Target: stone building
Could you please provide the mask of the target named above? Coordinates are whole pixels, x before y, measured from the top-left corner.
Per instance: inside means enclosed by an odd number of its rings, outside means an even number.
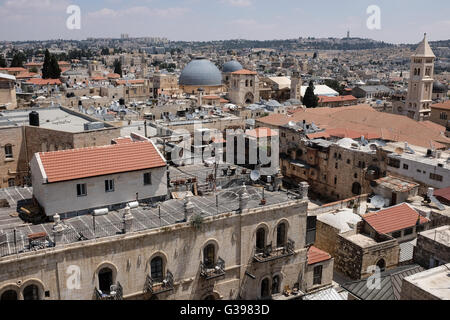
[[[448,283],[450,264],[446,264],[441,266],[418,273],[403,279],[401,300],[450,300],[450,293],[444,285]]]
[[[295,183],[306,181],[310,184],[312,192],[322,195],[321,197],[335,200],[344,199],[371,192],[371,181],[381,177],[385,171],[385,166],[376,149],[369,146],[364,146],[358,141],[346,138],[334,142],[321,139],[308,139],[310,135],[298,130],[294,130],[288,126],[280,128],[280,162],[281,172],[286,179]]]
[[[63,107],[50,107],[48,108],[7,111],[0,112],[0,188],[28,185],[31,183],[28,164],[36,152],[43,152],[104,145],[110,144],[111,140],[120,136],[120,129],[105,123],[101,122],[101,129],[85,128],[86,124],[96,122],[98,125],[99,120]],[[39,126],[30,126],[29,113],[36,110],[39,115]]]
[[[259,102],[260,98],[259,85],[259,78],[256,72],[243,69],[231,73],[230,84],[227,97],[230,102],[234,104],[241,105],[249,105],[254,103]]]
[[[301,92],[301,88],[303,83],[301,77],[300,72],[296,71],[292,73],[291,80],[291,85],[290,90],[291,88],[290,95],[290,99],[300,100],[302,99]]]
[[[432,103],[433,85],[434,65],[436,57],[433,52],[429,44],[425,34],[423,41],[418,46],[411,58],[410,77],[407,97],[405,102],[399,101],[393,105],[393,113],[398,114],[405,115],[417,121],[423,121],[428,119],[431,111],[430,107]]]
[[[437,267],[444,264],[450,263],[450,225],[446,225],[438,228],[420,232],[417,237],[417,243],[415,247],[413,256],[414,262],[419,264],[425,268],[429,269]]]
[[[9,110],[14,109],[17,107],[16,93],[15,84],[16,79],[15,76],[0,73],[0,110],[5,109]]]
[[[450,119],[450,100],[447,101],[442,103],[440,103],[434,104],[430,106],[431,110],[431,115],[429,120],[445,127],[448,126]]]
[[[179,78],[179,85],[181,90],[186,94],[193,95],[197,95],[200,89],[201,90],[208,95],[223,93],[222,75],[219,69],[214,64],[204,57],[197,57],[188,64],[183,70]]]
[[[192,300],[209,299],[279,299],[283,292],[295,292],[294,298],[331,285],[333,260],[325,253],[317,251],[314,257],[309,256],[305,242],[307,211],[307,199],[305,191],[296,198],[281,192],[266,192],[264,206],[255,187],[249,186],[223,190],[215,196],[209,195],[181,200],[174,199],[162,202],[155,208],[142,205],[116,212],[111,212],[105,217],[98,217],[99,231],[83,228],[83,236],[89,240],[72,242],[68,236],[73,228],[80,233],[80,220],[86,222],[92,218],[84,216],[66,220],[62,226],[57,216],[52,230],[59,240],[55,247],[0,258],[0,299],[10,298],[30,300],[63,300],[166,299],[170,300],[187,299]],[[123,213],[124,232],[118,233],[105,225],[121,219]],[[102,237],[93,237],[92,232],[102,233]]]
[[[244,69],[242,65],[237,61],[236,60],[232,60],[225,63],[222,68],[222,73],[223,81],[224,85],[228,88],[230,87],[231,75],[234,72],[239,71]]]

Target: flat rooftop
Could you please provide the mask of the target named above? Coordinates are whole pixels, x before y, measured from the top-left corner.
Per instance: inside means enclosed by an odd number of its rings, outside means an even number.
[[[377,244],[377,242],[373,239],[365,235],[361,234],[356,234],[345,238],[348,240],[354,243],[363,248],[369,247]]]
[[[30,201],[32,188],[15,188],[0,189],[0,199],[6,198],[12,207],[0,209],[0,234],[6,233],[6,244],[0,244],[0,257],[22,252],[29,251],[28,235],[38,233],[46,232],[51,239],[53,239],[52,222],[35,225],[22,223],[19,217],[13,217],[17,212],[17,202],[21,200]],[[89,240],[97,238],[114,236],[122,232],[124,209],[114,211],[110,211],[107,215],[95,217],[95,230],[94,232],[93,216],[89,215],[78,216],[62,220],[66,227],[61,241],[65,244],[78,242],[81,237]],[[173,225],[184,222],[184,200],[173,199],[159,203],[147,204],[141,203],[139,207],[131,210],[133,218],[132,232],[154,229]],[[193,205],[195,213],[200,213],[205,217],[215,216],[220,214],[237,212],[239,208],[239,195],[242,191],[242,186],[229,188],[207,196],[197,196],[190,199]],[[284,192],[272,192],[265,190],[266,206],[282,204],[295,198]],[[262,196],[260,188],[247,186],[247,192],[251,195],[247,208],[262,208],[261,202]],[[16,247],[14,243],[14,228],[16,232]]]
[[[414,285],[420,289],[429,293],[439,299],[444,300],[450,300],[450,264],[448,264],[424,271],[408,277],[404,278],[404,281],[407,281]]]
[[[390,176],[386,176],[375,181],[377,184],[388,189],[393,190],[399,192],[406,192],[411,190],[414,188],[419,186],[419,184],[403,179],[396,177]]]
[[[68,111],[58,107],[50,107],[46,108],[22,109],[6,111],[0,111],[0,128],[3,127],[16,126],[29,125],[29,114],[31,111],[35,111],[39,113],[39,120],[41,128],[49,129],[73,133],[84,132],[84,124],[88,123],[97,122],[97,121],[86,116],[79,114],[74,111]],[[107,123],[104,127],[108,127]]]
[[[393,157],[400,157],[404,159],[434,166],[440,164],[446,169],[450,170],[450,162],[447,161],[450,157],[450,153],[446,151],[440,151],[440,158],[431,157],[427,157],[427,153],[428,149],[419,146],[415,146],[409,145],[409,148],[413,150],[413,153],[406,152],[405,148],[405,144],[400,142],[391,142],[386,144],[382,149],[389,152],[393,152],[388,156]],[[404,151],[400,154],[397,154],[396,151],[401,149]]]
[[[420,235],[427,238],[439,243],[445,246],[450,247],[450,225],[446,225],[438,228],[425,231],[421,232]]]

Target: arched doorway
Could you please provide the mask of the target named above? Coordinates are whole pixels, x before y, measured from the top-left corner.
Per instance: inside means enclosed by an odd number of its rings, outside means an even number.
[[[215,263],[215,248],[214,244],[208,244],[204,249],[204,253],[203,251],[204,257],[204,261],[203,261],[206,268],[213,268]]]
[[[264,228],[259,228],[256,233],[256,248],[258,252],[262,252],[265,248],[265,243],[266,233]]]
[[[30,285],[29,285],[23,290],[23,294],[24,300],[40,300],[39,297],[39,289],[36,285],[32,284]]]
[[[270,297],[270,283],[268,278],[265,278],[261,283],[261,290],[260,295],[261,293],[261,298],[266,298]]]
[[[280,276],[277,275],[273,277],[272,284],[272,294],[276,294],[280,293]]]
[[[362,188],[361,187],[360,183],[356,182],[354,184],[353,182],[352,189],[352,193],[355,195],[361,195]]]
[[[380,272],[384,272],[386,267],[386,264],[384,259],[380,259],[377,263],[376,266],[379,268]]]
[[[3,301],[14,301],[18,300],[18,296],[16,291],[14,290],[7,290],[1,295],[0,300]]]
[[[110,268],[106,267],[100,270],[98,274],[99,288],[100,291],[105,294],[110,294],[111,287],[113,284],[113,272]]]
[[[286,223],[282,222],[284,223],[280,223],[277,227],[277,248],[280,248],[285,246],[286,242]]]

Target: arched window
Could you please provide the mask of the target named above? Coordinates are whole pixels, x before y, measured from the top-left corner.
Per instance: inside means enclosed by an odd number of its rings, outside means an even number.
[[[286,243],[286,223],[280,223],[277,227],[277,248],[284,247]]]
[[[6,144],[4,147],[5,153],[5,157],[9,159],[13,158],[13,152],[12,145],[10,144]]]
[[[264,228],[259,228],[256,233],[256,249],[259,250],[264,250],[265,248],[265,243],[266,233]]]
[[[14,301],[18,300],[18,296],[16,291],[12,290],[7,290],[1,295],[0,300],[3,301]]]
[[[384,259],[381,259],[377,262],[377,266],[380,270],[380,272],[384,272],[385,271],[385,267],[386,267],[385,261]]]
[[[270,296],[269,278],[265,278],[261,283],[261,298],[266,298]]]
[[[14,187],[15,185],[15,180],[14,178],[10,178],[9,180],[8,178],[8,187]]]
[[[248,87],[249,83],[249,81],[247,79],[245,82],[245,86]]]
[[[110,293],[110,289],[113,284],[113,272],[110,268],[106,267],[101,269],[98,274],[99,288],[100,291],[105,294],[109,294]]]
[[[204,256],[203,258],[205,260],[203,261],[206,268],[213,268],[215,263],[215,248],[214,244],[208,244],[204,249],[204,253],[203,251]]]
[[[272,294],[276,294],[280,293],[280,278],[277,274],[277,276],[274,276],[272,282]]]
[[[39,289],[36,285],[32,284],[33,285],[29,285],[24,289],[23,294],[24,300],[39,300]]]
[[[156,282],[162,282],[164,277],[163,260],[161,257],[156,257],[151,260],[151,278]]]

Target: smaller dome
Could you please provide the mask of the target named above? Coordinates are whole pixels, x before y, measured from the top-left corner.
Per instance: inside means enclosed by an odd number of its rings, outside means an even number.
[[[226,62],[223,66],[223,73],[229,73],[237,71],[244,69],[242,65],[237,61],[235,60],[231,60],[233,61]]]
[[[447,93],[448,89],[447,85],[443,84],[440,82],[439,81],[435,81],[433,84],[433,93]]]

